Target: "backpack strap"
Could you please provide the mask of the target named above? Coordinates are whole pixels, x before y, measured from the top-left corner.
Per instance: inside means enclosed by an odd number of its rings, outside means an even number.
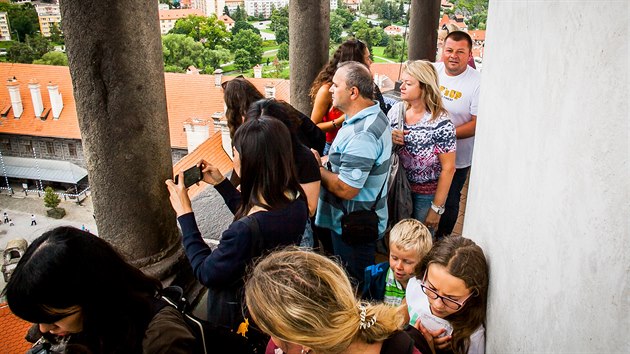
[[[250,255],[250,260],[256,257],[262,253],[264,249],[264,242],[257,219],[253,215],[248,215],[240,220],[244,223],[249,227],[250,231],[251,240]]]

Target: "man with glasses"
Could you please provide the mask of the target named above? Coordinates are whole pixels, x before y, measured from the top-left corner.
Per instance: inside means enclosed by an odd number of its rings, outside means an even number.
[[[333,106],[345,113],[346,118],[322,164],[318,153],[314,153],[321,166],[320,168],[322,185],[315,222],[317,226],[330,229],[332,233],[333,252],[340,257],[350,276],[360,283],[363,279],[364,268],[374,263],[376,239],[348,243],[342,240],[342,217],[356,211],[373,209],[378,217],[378,233],[375,237],[382,237],[385,232],[388,212],[386,198],[392,143],[388,119],[373,99],[373,83],[371,75],[366,66],[357,62],[349,61],[341,63],[333,78],[331,89]]]
[[[447,35],[444,42],[441,61],[434,64],[437,72],[444,105],[456,129],[457,144],[456,155],[456,171],[453,177],[445,205],[432,207],[436,213],[442,214],[438,228],[434,235],[439,239],[451,234],[457,221],[462,188],[467,178],[471,165],[478,106],[481,77],[479,72],[469,66],[468,61],[472,56],[472,39],[467,33],[460,31],[454,31]]]

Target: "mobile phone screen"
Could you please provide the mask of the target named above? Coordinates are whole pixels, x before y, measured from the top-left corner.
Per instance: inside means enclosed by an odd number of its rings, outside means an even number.
[[[202,176],[201,169],[202,168],[195,166],[192,167],[184,171],[184,184],[186,188],[190,187],[192,185],[202,180]],[[175,183],[178,183],[178,175],[176,175],[175,178]]]

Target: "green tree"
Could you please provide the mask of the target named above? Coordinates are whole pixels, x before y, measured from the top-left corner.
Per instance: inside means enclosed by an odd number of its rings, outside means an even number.
[[[201,59],[203,58],[204,50],[203,44],[197,42],[192,38],[182,34],[167,34],[162,37],[163,57],[166,71],[184,72],[190,65],[198,66],[199,64],[203,64]]]
[[[37,58],[32,48],[28,44],[19,42],[13,45],[8,51],[7,55],[7,59],[11,62],[18,63],[26,63],[30,64]]]
[[[283,43],[279,45],[279,46],[277,54],[277,58],[280,60],[289,60],[289,46],[287,43]]]
[[[366,19],[362,18],[358,21],[353,22],[351,26],[351,30],[355,35],[356,36],[359,31],[364,30],[369,30],[370,26]]]
[[[271,23],[270,27],[274,32],[276,36],[276,41],[278,44],[283,43],[289,43],[289,20],[288,18],[289,14],[288,9],[288,5],[280,8],[272,10],[271,15]]]
[[[235,51],[234,58],[234,63],[237,68],[242,72],[252,67],[250,60],[250,55],[246,50],[242,49],[238,49]]]
[[[261,36],[257,34],[250,30],[242,30],[236,34],[233,38],[231,43],[231,47],[235,54],[237,50],[242,49],[248,53],[249,67],[251,67],[261,62],[263,53],[262,46],[262,40]]]
[[[225,5],[223,10],[223,14],[229,16],[230,16],[230,13],[227,5]]]
[[[37,12],[31,3],[18,4],[4,3],[0,3],[0,11],[6,12],[9,19],[9,25],[13,33],[17,33],[17,38],[14,39],[21,42],[25,40],[27,35],[34,35],[39,29],[39,24]]]
[[[237,7],[231,17],[234,21],[246,21],[247,19],[247,15],[245,11],[245,10],[240,8],[240,5],[237,5]]]
[[[33,35],[27,37],[27,44],[32,48],[36,58],[41,58],[45,54],[51,51],[53,47],[49,39],[40,35]]]
[[[43,55],[41,59],[34,60],[32,64],[56,65],[57,66],[68,66],[68,58],[65,53],[52,51],[47,53]]]
[[[169,33],[176,34],[184,34],[194,39],[195,41],[203,43],[206,48],[213,49],[218,45],[226,45],[231,34],[226,29],[224,23],[218,20],[215,14],[208,17],[191,15],[185,18],[178,20],[173,28]]]
[[[64,40],[60,27],[55,23],[54,22],[51,26],[50,31],[50,36],[49,38],[51,42],[58,44],[64,44]]]
[[[390,38],[389,43],[386,47],[383,52],[384,55],[389,58],[397,59],[400,57],[402,46],[400,43]]]
[[[204,69],[202,70],[208,74],[212,73],[215,70],[220,67],[220,65],[229,61],[231,57],[230,51],[219,46],[213,50],[208,49],[204,49],[203,56],[203,61],[206,65],[199,67]]]
[[[239,21],[241,20],[237,21],[236,21],[232,29],[231,28],[231,32],[233,36],[237,34],[240,31],[244,29],[249,29],[253,31],[255,33],[260,35],[260,31],[251,24],[245,21]]]
[[[45,190],[44,201],[45,207],[53,209],[57,208],[61,201],[59,197],[54,191],[51,187],[46,187]]]
[[[330,40],[336,43],[340,43],[341,41],[341,37],[343,30],[343,28],[344,18],[334,12],[330,14]]]
[[[351,26],[355,19],[355,17],[347,8],[343,7],[338,7],[333,13],[337,15],[342,17],[344,21],[343,23],[343,27],[345,28],[349,28]],[[332,13],[331,16],[332,18]]]

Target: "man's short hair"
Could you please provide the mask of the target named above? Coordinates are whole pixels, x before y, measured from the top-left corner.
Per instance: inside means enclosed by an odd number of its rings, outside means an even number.
[[[445,42],[449,39],[453,39],[454,41],[458,41],[467,40],[469,49],[472,53],[472,48],[473,44],[472,39],[468,33],[461,31],[453,31],[448,34],[445,38],[444,42]]]
[[[371,74],[368,68],[362,63],[354,61],[347,61],[339,64],[337,70],[344,69],[345,71],[345,81],[347,88],[357,87],[360,95],[369,99],[373,99],[374,95],[374,86]]]

